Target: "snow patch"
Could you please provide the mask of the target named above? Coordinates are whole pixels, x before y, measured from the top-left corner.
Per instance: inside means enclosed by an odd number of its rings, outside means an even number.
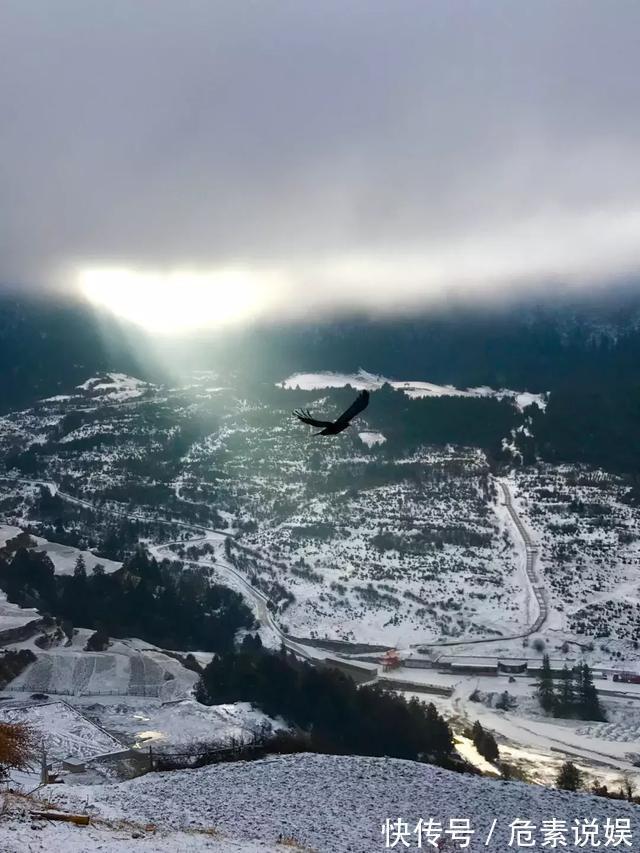
[[[358,434],[361,441],[369,447],[382,444],[386,442],[386,437],[381,433],[377,432],[363,431]]]
[[[76,388],[88,392],[101,399],[117,402],[138,397],[151,388],[149,383],[121,373],[108,373],[103,376],[90,378]]]
[[[464,389],[460,389],[452,385],[440,385],[423,381],[405,380],[393,380],[360,369],[357,374],[348,374],[329,372],[307,373],[296,373],[276,385],[288,389],[316,390],[326,388],[336,388],[348,385],[358,390],[378,390],[386,384],[414,399],[428,397],[456,396],[476,398],[483,397],[494,397],[498,399],[511,398],[520,410],[534,404],[544,411],[547,401],[547,394],[518,391],[507,389],[495,389],[485,386]]]

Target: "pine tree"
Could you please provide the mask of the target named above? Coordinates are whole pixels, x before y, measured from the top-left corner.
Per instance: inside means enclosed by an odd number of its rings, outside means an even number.
[[[556,780],[557,787],[562,790],[575,792],[582,787],[582,775],[576,766],[571,762],[565,762],[561,767]]]
[[[635,788],[635,784],[632,776],[628,771],[624,771],[620,780],[621,790],[625,798],[630,802],[632,802]]]
[[[489,762],[496,762],[499,758],[499,748],[494,736],[491,732],[485,732],[485,736],[483,744],[483,755]]]
[[[563,668],[559,696],[557,700],[556,711],[556,716],[569,716],[573,715],[575,707],[575,692],[574,673],[565,664]]]
[[[86,564],[83,555],[79,554],[76,561],[74,568],[74,577],[86,579],[87,575],[86,568]]]
[[[581,709],[580,710],[581,699],[583,695],[583,679],[584,673],[581,665],[577,665],[572,669],[574,686],[574,709],[577,714],[579,714]]]
[[[605,716],[600,705],[598,694],[594,684],[591,669],[585,662],[580,668],[580,691],[577,698],[578,710],[583,719],[592,720],[603,721]]]
[[[478,753],[490,762],[496,761],[499,757],[499,749],[494,737],[490,732],[485,731],[479,721],[475,721],[472,730],[472,739]]]
[[[555,693],[552,673],[548,654],[543,654],[542,667],[540,673],[538,685],[538,695],[540,704],[544,711],[548,712],[552,711],[556,707],[557,701]]]
[[[109,638],[105,631],[99,628],[96,632],[89,637],[85,646],[85,651],[97,651],[99,652],[106,651],[109,645]]]
[[[481,740],[484,733],[484,729],[478,719],[473,725],[471,733],[471,737],[475,745]]]

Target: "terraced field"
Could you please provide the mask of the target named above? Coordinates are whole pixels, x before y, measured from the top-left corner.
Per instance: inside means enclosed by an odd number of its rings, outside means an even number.
[[[78,652],[62,649],[58,651],[40,653],[37,660],[9,685],[10,692],[21,692],[77,696],[128,695],[170,699],[182,697],[188,693],[196,678],[195,674],[183,669],[177,661],[161,656],[164,666],[148,653],[131,652],[127,654]]]
[[[74,708],[61,701],[42,704],[0,709],[0,722],[29,723],[43,740],[49,759],[63,760],[70,756],[79,759],[86,759],[124,749],[123,744],[90,721]]]

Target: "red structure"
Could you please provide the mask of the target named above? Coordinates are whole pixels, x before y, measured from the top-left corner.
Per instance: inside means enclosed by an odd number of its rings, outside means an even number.
[[[640,674],[631,672],[623,672],[619,673],[613,673],[613,681],[616,682],[640,684]]]
[[[382,663],[383,671],[389,671],[400,667],[402,663],[397,649],[388,649],[383,656]]]

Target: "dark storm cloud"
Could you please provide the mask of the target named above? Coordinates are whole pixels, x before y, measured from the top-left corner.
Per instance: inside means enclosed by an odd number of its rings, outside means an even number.
[[[141,269],[242,267],[256,273],[277,270],[282,282],[272,305],[395,307],[454,292],[484,294],[551,282],[589,285],[640,270],[640,50],[640,7],[637,3],[565,2],[356,2],[352,0],[231,2],[55,0],[0,2],[0,281],[20,285],[50,286],[77,264],[124,265]]]

